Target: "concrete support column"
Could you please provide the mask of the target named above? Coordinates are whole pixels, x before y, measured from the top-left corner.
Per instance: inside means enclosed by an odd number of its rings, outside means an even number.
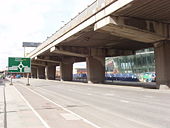
[[[155,67],[156,71],[156,82],[158,86],[158,89],[160,86],[160,89],[165,88],[170,88],[170,41],[164,41],[157,43],[154,45],[155,51],[155,61],[156,69]]]
[[[43,66],[38,66],[37,71],[37,78],[41,79],[45,79],[45,67]]]
[[[45,69],[45,78],[49,80],[55,80],[56,78],[56,65],[54,64],[48,63]]]
[[[61,64],[60,62],[60,71],[61,81],[72,81],[73,67],[73,63],[66,63],[62,62]]]
[[[37,68],[31,68],[31,77],[33,78],[37,78]]]
[[[87,77],[88,83],[103,83],[105,79],[105,57],[103,56],[90,56],[86,58],[87,66]]]

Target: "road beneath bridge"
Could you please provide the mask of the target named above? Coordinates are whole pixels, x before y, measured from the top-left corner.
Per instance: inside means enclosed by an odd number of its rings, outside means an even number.
[[[56,109],[65,109],[72,113],[74,113],[83,119],[87,123],[88,127],[92,127],[93,123],[93,127],[102,128],[124,128],[122,127],[131,128],[170,128],[170,100],[168,100],[170,96],[170,92],[165,90],[146,89],[138,87],[128,87],[105,85],[94,85],[88,84],[67,82],[51,81],[36,79],[31,79],[31,86],[25,86],[26,79],[19,79],[14,81],[14,86],[24,97],[43,119],[51,128],[58,126],[66,128],[68,127],[71,128],[71,125],[62,124],[61,118],[57,118],[57,120],[54,120]],[[62,112],[58,114],[63,118]]]

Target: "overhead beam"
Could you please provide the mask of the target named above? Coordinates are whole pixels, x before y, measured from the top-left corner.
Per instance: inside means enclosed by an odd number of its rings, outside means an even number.
[[[118,56],[122,56],[133,55],[136,53],[132,50],[125,50],[111,49],[106,49],[106,57],[111,57]]]
[[[46,59],[41,59],[37,57],[35,57],[35,60],[45,62],[55,63],[59,64],[61,62],[59,61],[50,60]]]
[[[51,53],[55,53],[60,54],[71,56],[83,57],[87,57],[87,55],[79,53],[72,52],[64,50],[61,50],[55,47],[52,47],[50,50]]]
[[[45,66],[43,67],[47,66],[45,64],[35,63],[31,63],[31,65],[40,66]]]
[[[158,41],[167,39],[167,37],[163,35],[159,34],[158,34],[155,32],[151,32],[148,30],[141,29],[134,26],[126,25],[124,19],[123,21],[123,17],[121,20],[118,18],[113,18],[110,16],[107,17],[99,21],[95,24],[94,29],[96,31],[102,31],[107,32],[115,36],[117,36],[133,40],[141,42],[149,43],[153,43]]]
[[[37,68],[37,66],[33,65],[32,64],[31,68]]]

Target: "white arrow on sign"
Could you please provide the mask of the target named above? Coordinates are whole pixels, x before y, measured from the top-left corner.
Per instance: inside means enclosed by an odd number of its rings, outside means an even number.
[[[22,63],[21,61],[20,64],[19,63],[18,67],[20,70],[21,73],[23,71],[21,70],[25,67]]]

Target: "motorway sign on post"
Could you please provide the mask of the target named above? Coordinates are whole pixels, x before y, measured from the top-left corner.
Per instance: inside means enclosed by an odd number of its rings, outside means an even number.
[[[29,73],[31,73],[31,59],[30,58],[26,58],[14,57],[9,57],[8,60],[8,72],[11,73],[27,73],[28,81],[27,85],[29,85]],[[11,85],[12,83],[12,78],[11,80]]]

